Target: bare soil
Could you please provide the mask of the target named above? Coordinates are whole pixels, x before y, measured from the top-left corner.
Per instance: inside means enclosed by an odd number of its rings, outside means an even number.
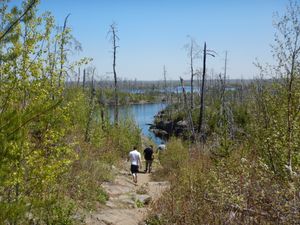
[[[106,203],[105,207],[100,207],[96,210],[87,214],[84,222],[88,225],[140,225],[145,224],[145,219],[153,203],[159,198],[162,193],[168,189],[169,185],[167,182],[157,182],[151,181],[151,174],[147,173],[138,173],[138,183],[134,185],[129,169],[129,162],[123,162],[120,168],[114,168],[116,174],[116,179],[112,182],[103,183],[102,186],[109,195],[109,199]],[[155,166],[153,171],[155,174]]]

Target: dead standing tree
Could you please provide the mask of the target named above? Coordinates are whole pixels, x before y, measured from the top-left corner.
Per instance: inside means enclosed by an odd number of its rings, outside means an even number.
[[[93,117],[93,114],[95,110],[95,104],[94,100],[96,95],[96,92],[94,84],[94,80],[95,68],[92,69],[92,73],[91,88],[90,88],[91,90],[89,104],[89,111],[88,118],[86,126],[85,135],[85,141],[88,142],[90,141],[91,125]]]
[[[167,83],[167,79],[166,75],[167,73],[165,65],[163,67],[163,71],[164,85],[164,91],[167,104],[168,102],[168,96]]]
[[[77,85],[76,85],[78,89],[80,81],[80,74],[81,76],[80,71],[81,73],[80,68],[79,66],[78,68],[77,81]]]
[[[190,38],[190,43],[185,45],[186,50],[188,51],[188,55],[190,62],[190,73],[191,77],[190,84],[191,88],[190,99],[190,105],[191,111],[194,107],[194,76],[196,75],[194,67],[194,60],[199,57],[199,47],[195,40],[191,37]]]
[[[196,138],[195,137],[195,133],[194,126],[193,122],[192,115],[190,107],[188,107],[186,92],[184,86],[184,82],[183,78],[180,77],[180,81],[182,89],[182,91],[184,99],[184,106],[185,108],[188,112],[188,121],[189,131],[190,131],[192,135],[192,139]]]
[[[225,58],[224,73],[222,78],[221,72],[219,75],[220,85],[220,99],[221,103],[220,108],[220,125],[223,126],[225,125],[227,121],[226,116],[226,98],[225,94],[226,90],[226,85],[227,67],[227,50],[225,53]]]
[[[200,136],[200,141],[202,141],[202,143],[205,139],[205,135],[204,134],[205,132],[203,128],[204,109],[204,91],[205,87],[206,71],[206,56],[209,55],[213,57],[215,57],[216,56],[212,53],[216,53],[215,52],[211,50],[207,50],[206,46],[206,42],[204,43],[203,58],[203,64],[202,81],[201,87],[200,102],[200,111],[199,118],[198,129]]]
[[[114,22],[113,24],[111,24],[109,33],[110,35],[110,39],[112,43],[113,47],[113,65],[114,83],[114,122],[116,126],[118,123],[118,118],[119,114],[118,109],[118,85],[117,81],[116,64],[116,58],[117,48],[120,46],[117,46],[117,42],[119,39],[119,37],[117,35],[117,26]]]
[[[64,65],[66,60],[65,45],[67,41],[68,36],[67,23],[68,19],[70,15],[69,13],[64,20],[64,24],[63,26],[61,35],[60,50],[60,70],[58,84],[59,88],[61,85],[61,83],[63,75],[64,69]]]

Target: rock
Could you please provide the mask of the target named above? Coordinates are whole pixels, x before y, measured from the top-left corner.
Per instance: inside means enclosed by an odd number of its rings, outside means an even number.
[[[168,134],[165,130],[159,129],[152,129],[152,131],[156,136],[160,137],[164,137],[168,136]]]
[[[101,225],[137,225],[144,220],[146,213],[146,209],[110,209],[106,210],[103,210],[97,214],[94,214],[93,218],[87,218],[86,223],[90,225],[94,224]]]
[[[138,201],[142,202],[144,205],[148,205],[151,201],[152,200],[151,196],[144,194],[141,195],[137,194],[135,196],[135,200]]]
[[[182,121],[178,121],[176,124],[176,126],[185,127],[189,126],[188,125],[187,121],[181,120]]]
[[[111,183],[106,183],[108,182],[104,183],[101,186],[105,189],[108,194],[112,196],[117,195],[125,194],[131,191],[132,189],[133,188],[124,185],[120,185]]]

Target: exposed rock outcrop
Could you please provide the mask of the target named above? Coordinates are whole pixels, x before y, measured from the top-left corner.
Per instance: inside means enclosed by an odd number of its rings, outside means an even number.
[[[154,124],[151,125],[149,129],[158,137],[162,138],[163,139],[167,139],[171,136],[184,136],[188,128],[188,124],[187,121],[183,120],[177,121],[168,120],[164,120],[165,116],[164,113],[166,112],[162,111],[158,113],[155,118]]]

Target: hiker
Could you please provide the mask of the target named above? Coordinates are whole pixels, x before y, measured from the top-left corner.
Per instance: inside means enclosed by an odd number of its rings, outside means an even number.
[[[147,170],[150,174],[151,173],[151,169],[153,160],[154,158],[153,151],[153,147],[151,144],[150,146],[144,149],[144,158],[146,162],[144,163],[146,163],[144,172],[147,173]]]
[[[160,142],[162,143],[159,145],[158,144],[157,153],[159,153],[165,150],[166,148],[166,144],[165,146],[164,142]]]
[[[139,171],[139,166],[141,170],[142,169],[141,158],[141,154],[137,151],[137,147],[135,145],[132,151],[130,151],[128,159],[130,160],[131,164],[131,171],[133,179],[133,182],[136,183],[137,183],[137,174]]]

